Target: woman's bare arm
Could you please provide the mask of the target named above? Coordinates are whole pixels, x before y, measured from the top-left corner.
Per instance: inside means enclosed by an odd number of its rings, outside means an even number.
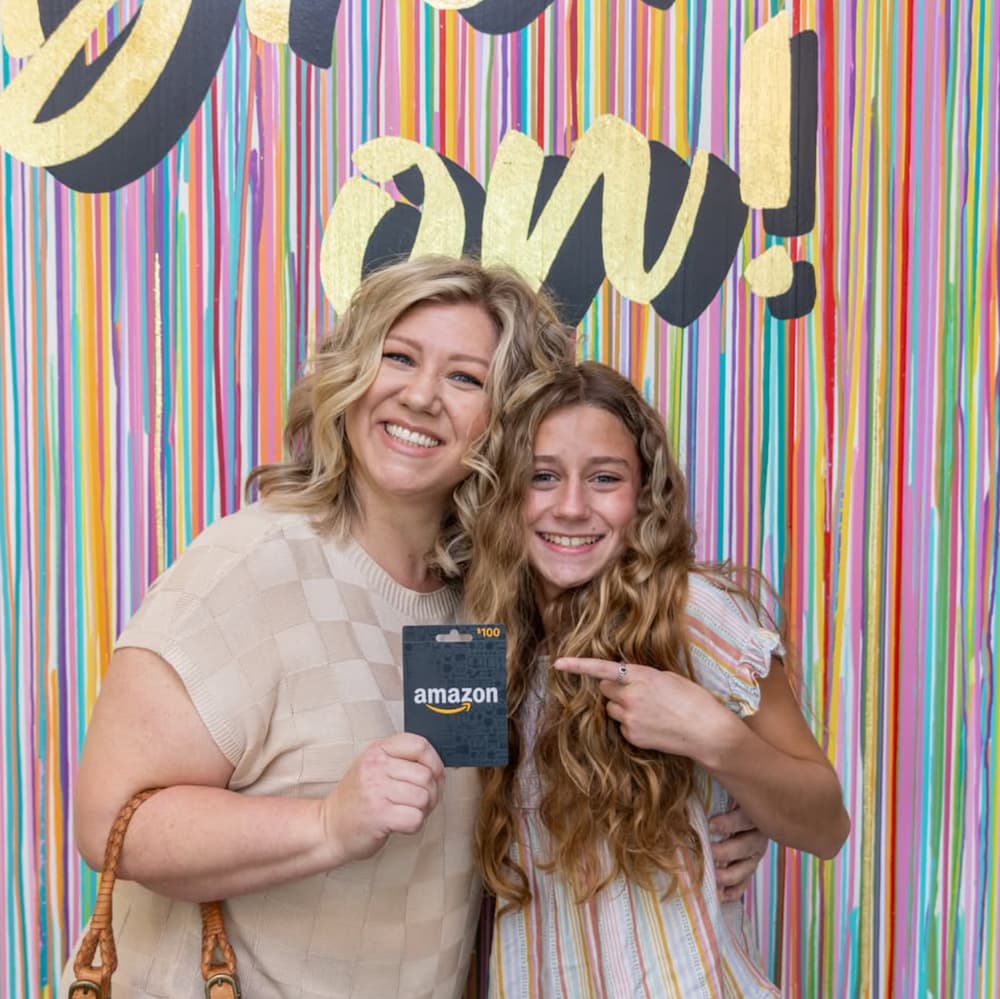
[[[77,846],[86,862],[97,870],[101,867],[107,834],[119,809],[134,793],[147,787],[165,788],[138,808],[127,832],[119,874],[171,897],[202,901],[260,890],[375,854],[392,831],[415,832],[438,801],[444,774],[439,757],[424,739],[405,733],[374,743],[357,757],[341,782],[323,799],[244,795],[226,789],[233,769],[209,734],[175,671],[159,656],[145,649],[127,648],[114,653],[87,732],[74,801]]]

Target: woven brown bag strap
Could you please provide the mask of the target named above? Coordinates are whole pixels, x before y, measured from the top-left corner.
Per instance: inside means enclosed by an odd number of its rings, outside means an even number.
[[[69,987],[68,999],[111,999],[111,978],[117,966],[117,957],[112,926],[112,895],[120,856],[128,824],[137,808],[162,788],[154,788],[139,792],[128,801],[118,814],[109,833],[94,911],[88,928],[79,946],[73,965],[75,980]],[[203,934],[201,967],[207,999],[240,999],[240,989],[236,971],[236,957],[226,935],[220,901],[214,901],[201,904]],[[95,967],[93,961],[99,946],[102,963]],[[223,960],[216,964],[213,959],[218,951]]]
[[[205,991],[206,999],[240,999],[240,988],[236,970],[236,956],[227,938],[220,901],[201,903],[202,941],[201,972],[205,981]],[[223,959],[218,963],[214,959],[217,951]]]

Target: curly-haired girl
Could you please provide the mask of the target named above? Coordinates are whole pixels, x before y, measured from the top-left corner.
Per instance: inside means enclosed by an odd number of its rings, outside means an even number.
[[[471,619],[505,622],[508,630],[508,692],[512,749],[510,765],[486,772],[476,835],[484,880],[499,902],[491,963],[492,996],[759,996],[776,994],[719,898],[712,871],[707,815],[725,807],[728,791],[763,832],[780,843],[832,858],[850,828],[837,777],[804,721],[781,667],[783,645],[762,605],[723,567],[696,563],[683,474],[671,455],[662,420],[628,381],[603,365],[587,363],[558,372],[530,376],[509,396],[483,454],[494,475],[480,477],[480,514],[466,525],[474,545],[465,603]]]

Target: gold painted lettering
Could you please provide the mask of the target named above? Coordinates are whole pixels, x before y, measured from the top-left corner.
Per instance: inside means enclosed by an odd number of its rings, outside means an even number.
[[[782,208],[791,198],[791,53],[790,42],[791,22],[789,12],[783,11],[771,19],[747,39],[743,46],[739,99],[740,190],[743,202],[753,208]]]
[[[290,10],[291,0],[246,0],[246,13],[248,28],[251,33],[264,41],[277,44],[288,44],[289,40]]]
[[[421,220],[411,256],[435,254],[457,257],[462,254],[465,229],[464,207],[458,191],[446,167],[436,152],[411,140],[395,137],[379,137],[359,147],[352,156],[355,165],[375,182],[386,182],[415,165],[423,177],[424,191]],[[361,279],[364,256],[370,236],[380,221],[396,202],[389,195],[368,181],[353,177],[341,189],[325,228],[320,261],[322,282],[328,299],[339,314],[344,310]]]
[[[597,180],[603,176],[602,239],[605,269],[612,285],[633,302],[648,303],[662,292],[680,268],[704,194],[708,170],[708,154],[696,151],[682,203],[660,256],[648,271],[643,260],[646,204],[650,181],[650,156],[648,139],[621,119],[608,115],[599,117],[578,142],[552,194],[529,235],[529,221],[545,158],[539,146],[521,133],[508,132],[499,147],[489,185],[483,222],[483,261],[510,263],[539,286],[544,279],[572,224]]]
[[[758,296],[772,297],[784,294],[791,288],[794,278],[794,265],[784,246],[773,246],[751,261],[744,270],[744,275],[753,293]]]
[[[193,0],[145,0],[129,37],[89,93],[73,107],[52,120],[39,123],[36,118],[72,62],[102,18],[118,0],[81,0],[0,96],[0,147],[24,162],[38,167],[60,164],[88,154],[116,133],[132,116],[151,91],[175,47]]]
[[[34,54],[44,41],[39,12],[39,6],[36,0],[6,0],[0,8],[0,31],[6,51],[14,58],[26,58]]]

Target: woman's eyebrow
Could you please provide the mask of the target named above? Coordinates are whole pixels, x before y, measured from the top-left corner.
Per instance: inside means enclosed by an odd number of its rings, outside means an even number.
[[[448,360],[451,362],[466,362],[479,364],[485,367],[489,367],[490,359],[480,355],[474,355],[462,353],[448,354]],[[401,343],[418,352],[424,350],[424,345],[403,335],[390,332],[386,337],[386,342],[393,341]]]
[[[478,355],[460,354],[454,354],[449,356],[450,361],[459,361],[479,364],[485,367],[489,367],[490,362],[487,358]]]

